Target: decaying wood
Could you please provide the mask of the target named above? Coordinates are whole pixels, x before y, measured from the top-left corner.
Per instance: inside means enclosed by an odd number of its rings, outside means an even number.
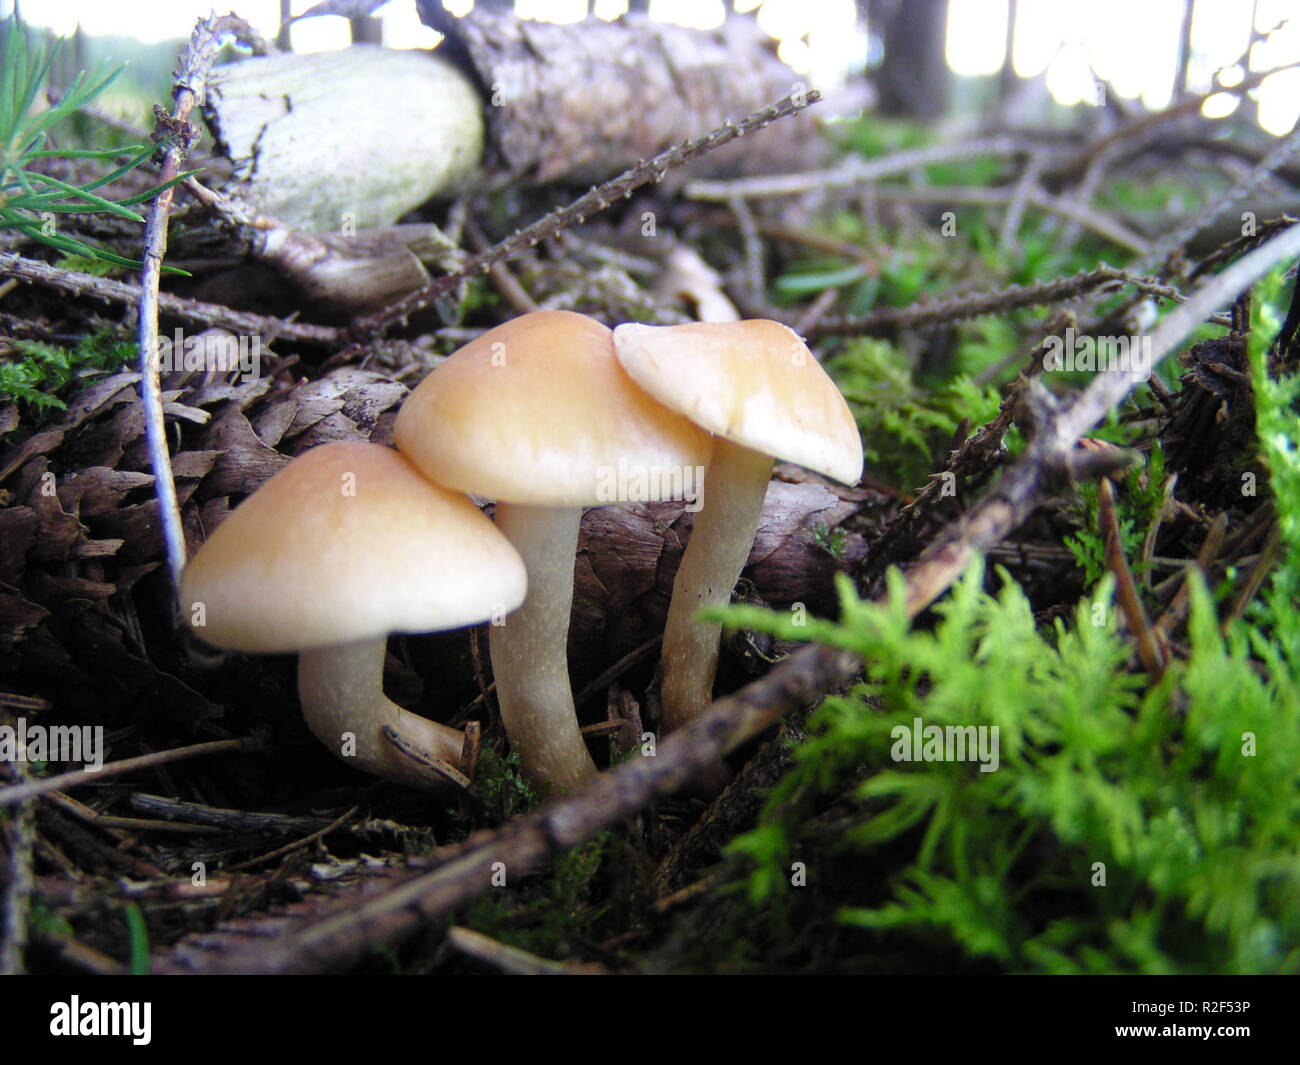
[[[510,13],[481,8],[462,18],[443,18],[441,4],[425,5],[424,18],[449,36],[432,54],[359,45],[339,52],[254,58],[219,68],[213,73],[204,112],[221,152],[235,164],[232,191],[291,228],[318,233],[337,232],[347,219],[357,228],[387,225],[431,198],[456,195],[489,180],[493,184],[599,181],[693,134],[702,133],[803,87],[799,78],[776,58],[765,35],[749,19],[731,18],[723,31],[705,33],[630,16],[612,23],[596,19],[566,26],[520,20]],[[795,160],[816,164],[824,149],[811,128],[789,125],[773,138],[729,145],[700,168],[702,173],[765,172]]]
[[[462,18],[449,17],[439,0],[420,0],[421,19],[445,34],[487,97],[493,174],[509,180],[587,182],[600,180],[691,135],[700,133],[797,90],[802,80],[775,57],[770,41],[751,18],[731,17],[716,31],[704,32],[658,22],[636,13],[611,22],[595,18],[561,25],[517,19],[511,12],[481,5]],[[711,156],[696,172],[729,173],[739,169],[756,174],[821,157],[822,147],[810,128],[789,125],[760,142],[735,144]]]
[[[478,93],[465,75],[451,65],[430,54],[360,45],[337,52],[255,58],[216,69],[210,83],[204,113],[221,149],[235,164],[236,190],[260,211],[307,232],[338,232],[347,223],[359,228],[389,224],[436,194],[453,195],[473,184],[483,149],[483,105]]]
[[[751,133],[768,127],[779,119],[792,115],[821,99],[818,90],[800,90],[735,122],[728,120],[705,135],[670,148],[648,160],[641,161],[613,179],[593,188],[567,205],[547,215],[466,261],[459,270],[439,278],[423,289],[393,304],[381,312],[352,321],[352,331],[359,336],[375,336],[429,305],[478,271],[487,271],[494,264],[519,254],[572,225],[579,224],[648,183],[662,181],[672,170],[709,155]]]

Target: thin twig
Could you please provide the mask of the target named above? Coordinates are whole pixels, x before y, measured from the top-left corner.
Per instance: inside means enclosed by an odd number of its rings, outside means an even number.
[[[28,938],[28,910],[34,885],[33,856],[35,845],[35,801],[30,799],[21,803],[12,819],[8,842],[9,870],[3,898],[3,925],[0,929],[0,975],[18,975],[23,972],[25,951]],[[19,756],[12,764],[11,773],[18,787],[24,786],[25,777],[25,752],[20,751]]]
[[[521,315],[538,311],[540,308],[531,295],[503,262],[494,262],[487,269],[487,273],[497,291],[516,314]],[[488,240],[472,215],[468,215],[465,224],[466,234],[469,238],[476,252],[485,252],[490,246]]]
[[[133,809],[157,815],[171,821],[178,820],[207,827],[213,827],[225,832],[240,831],[311,832],[329,823],[324,817],[298,817],[276,814],[219,808],[143,793],[133,793],[129,801]]]
[[[1237,592],[1221,623],[1222,631],[1226,634],[1229,627],[1234,620],[1242,615],[1248,605],[1255,597],[1268,574],[1283,555],[1280,525],[1275,523],[1269,530],[1269,534],[1264,546],[1241,588]]]
[[[1116,579],[1116,597],[1129,629],[1136,639],[1139,656],[1146,671],[1152,679],[1158,679],[1164,672],[1167,662],[1167,649],[1162,646],[1158,633],[1154,631],[1142,605],[1131,569],[1124,554],[1112,483],[1107,477],[1100,482],[1098,521],[1101,529],[1106,561]]]
[[[473,930],[459,926],[453,926],[447,932],[447,943],[468,956],[490,965],[503,972],[514,975],[594,975],[609,972],[604,966],[565,962],[556,962],[505,944]]]
[[[662,642],[662,634],[651,638],[623,656],[603,671],[580,691],[575,698],[575,705],[579,707],[584,706],[589,699],[606,691],[609,685],[629,669],[650,655]]]
[[[167,244],[167,224],[175,189],[170,185],[152,200],[145,230],[139,306],[139,336],[142,404],[144,409],[146,435],[173,595],[177,604],[186,549],[167,442],[160,382],[160,353],[158,343],[159,285]],[[254,32],[242,19],[229,15],[198,21],[173,84],[175,107],[169,117],[158,107],[156,137],[167,144],[159,177],[162,184],[174,181],[192,144],[198,139],[199,130],[187,121],[194,106],[202,101],[207,73],[227,37],[248,39]]]
[[[1051,195],[1036,187],[1029,190],[1025,198],[1029,206],[1078,223],[1119,247],[1141,255],[1148,250],[1150,242],[1132,229],[1084,204]],[[1019,196],[1016,188],[989,188],[954,186],[924,186],[915,188],[890,185],[877,187],[876,194],[881,200],[915,203],[938,203],[942,205],[990,205],[1010,204]]]
[[[1176,249],[1183,247],[1199,233],[1209,229],[1221,218],[1237,209],[1258,191],[1260,186],[1294,154],[1300,149],[1300,126],[1271,150],[1265,158],[1255,167],[1209,211],[1200,213],[1183,227],[1162,240],[1158,240],[1140,262],[1131,264],[1131,269],[1144,270],[1157,266]]]
[[[202,326],[219,326],[237,333],[257,334],[265,338],[274,337],[329,347],[340,347],[349,341],[346,332],[337,328],[293,322],[160,292],[157,298],[158,309],[173,317]],[[0,253],[0,273],[67,292],[117,303],[135,303],[140,297],[139,287],[109,278],[57,268],[38,260],[26,259],[14,253]]]
[[[662,180],[669,172],[737,138],[758,130],[781,118],[794,114],[822,98],[819,92],[813,91],[792,95],[735,123],[728,122],[704,136],[667,150],[648,161],[641,162],[610,181],[592,189],[572,203],[547,215],[483,252],[469,258],[461,269],[437,279],[427,287],[405,297],[379,312],[353,321],[352,330],[356,337],[372,338],[430,305],[439,297],[453,290],[463,281],[499,262],[519,254],[569,226],[582,223],[645,184]]]
[[[303,838],[291,842],[269,852],[228,867],[227,871],[231,872],[240,871],[289,854],[301,849],[320,839],[341,827],[357,813],[358,807],[354,806],[332,822]]]
[[[239,750],[245,746],[247,741],[239,739],[206,742],[154,753],[105,764],[98,770],[83,769],[0,789],[0,807],[12,805],[30,797],[67,789],[80,785],[139,770],[203,755]]]
[[[887,307],[860,317],[828,317],[815,324],[809,331],[809,336],[837,335],[841,336],[884,335],[895,329],[910,328],[1004,312],[1025,307],[1051,304],[1076,298],[1103,286],[1118,282],[1133,285],[1148,294],[1179,301],[1185,298],[1176,288],[1161,283],[1156,279],[1103,265],[1093,270],[1028,286],[1007,286],[995,292],[973,294],[940,301],[920,301],[903,308]]]
[[[1273,74],[1296,65],[1288,64],[1271,70],[1253,72],[1233,86],[1216,86],[1206,93],[1181,99],[1161,111],[1143,114],[1110,134],[1086,146],[1074,157],[1049,176],[1052,181],[1063,184],[1073,182],[1083,175],[1096,156],[1109,152],[1122,144],[1131,142],[1169,122],[1200,114],[1208,97],[1222,93],[1242,96]]]
[[[744,286],[747,297],[751,299],[761,299],[766,287],[764,272],[764,249],[757,230],[754,217],[746,202],[741,197],[734,197],[728,201],[728,206],[734,217],[741,237],[745,263],[744,278]]]
[[[1037,190],[1038,180],[1046,164],[1047,154],[1040,152],[1031,155],[1013,189],[1013,193],[1004,216],[999,236],[999,248],[1005,253],[1009,252],[1017,246],[1019,229],[1026,209],[1030,201]]]
[[[1168,638],[1181,623],[1188,609],[1190,598],[1191,576],[1193,569],[1199,570],[1203,578],[1208,578],[1211,568],[1223,545],[1227,530],[1228,521],[1226,512],[1221,512],[1206,535],[1195,561],[1190,565],[1183,567],[1181,587],[1153,627],[1163,640]]]
[[[947,144],[898,152],[873,160],[854,159],[828,170],[730,180],[702,180],[688,183],[684,194],[690,199],[725,203],[737,198],[750,199],[789,196],[835,188],[852,187],[905,173],[926,165],[956,161],[986,155],[1012,155],[1031,151],[1040,146],[1028,138],[1006,134],[954,144]]]

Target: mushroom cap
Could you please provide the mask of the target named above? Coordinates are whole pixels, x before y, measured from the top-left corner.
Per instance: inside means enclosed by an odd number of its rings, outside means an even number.
[[[619,468],[638,473],[644,486],[670,482],[672,471],[707,465],[713,447],[709,435],[640,391],[614,358],[612,331],[588,317],[566,310],[525,314],[483,334],[447,358],[406,398],[395,424],[396,447],[430,478],[451,487],[510,503],[543,506],[584,506],[620,501],[609,491]]]
[[[518,607],[526,593],[526,571],[518,554],[488,518],[464,496],[431,483],[393,449],[367,443],[339,442],[319,446],[297,457],[262,486],[221,523],[187,565],[182,578],[181,603],[193,630],[209,644],[246,652],[281,653],[321,648],[380,636],[389,632],[426,632],[460,627]]]
[[[764,319],[739,322],[697,323],[670,326],[620,325],[613,331],[617,358],[632,379],[655,399],[713,433],[755,451],[798,464],[846,484],[856,484],[863,470],[863,449],[857,426],[843,396],[798,335],[784,324]]]

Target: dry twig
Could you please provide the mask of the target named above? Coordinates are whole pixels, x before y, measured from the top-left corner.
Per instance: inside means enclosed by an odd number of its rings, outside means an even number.
[[[1093,270],[1028,286],[1007,286],[992,293],[978,293],[937,301],[919,301],[905,308],[887,307],[860,317],[828,317],[815,324],[810,331],[811,336],[836,335],[840,336],[883,335],[900,328],[911,328],[1005,312],[1025,307],[1050,304],[1073,299],[1115,282],[1133,285],[1143,292],[1163,298],[1181,301],[1185,298],[1178,290],[1153,278],[1103,265]]]
[[[158,343],[159,283],[167,245],[167,223],[175,189],[170,185],[152,200],[145,230],[139,306],[139,338],[142,400],[147,440],[159,506],[159,513],[174,598],[179,601],[180,578],[185,561],[186,548],[166,437],[160,382],[160,353]],[[193,107],[203,99],[205,78],[225,39],[232,36],[246,41],[255,35],[244,20],[230,15],[198,21],[172,86],[176,104],[170,117],[158,107],[155,138],[166,144],[159,181],[165,184],[174,180],[200,131],[188,122]]]
[[[610,181],[594,188],[567,206],[551,213],[485,251],[469,258],[461,269],[437,279],[427,287],[404,298],[375,314],[354,320],[352,330],[357,337],[373,337],[428,306],[475,274],[486,271],[493,265],[523,252],[571,225],[580,224],[645,184],[662,180],[669,172],[739,137],[758,130],[781,118],[794,114],[821,99],[820,93],[813,91],[792,95],[735,123],[728,123],[704,136],[667,150],[648,161],[641,162]]]

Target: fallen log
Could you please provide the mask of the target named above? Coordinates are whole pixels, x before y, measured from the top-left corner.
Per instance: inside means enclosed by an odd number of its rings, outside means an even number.
[[[445,16],[440,4],[423,4],[424,20],[448,36],[433,52],[397,51],[362,44],[332,53],[257,57],[214,69],[203,112],[221,153],[233,161],[233,179],[224,190],[289,227],[320,233],[387,225],[431,198],[452,196],[485,185],[597,182],[688,137],[706,132],[797,90],[801,80],[772,54],[769,41],[750,18],[734,17],[714,32],[699,32],[631,15],[612,23],[595,18],[566,26],[520,20],[508,13],[484,9],[459,19]],[[809,123],[786,123],[783,128],[721,148],[696,174],[761,173],[787,166],[792,158],[810,166],[821,145]]]

